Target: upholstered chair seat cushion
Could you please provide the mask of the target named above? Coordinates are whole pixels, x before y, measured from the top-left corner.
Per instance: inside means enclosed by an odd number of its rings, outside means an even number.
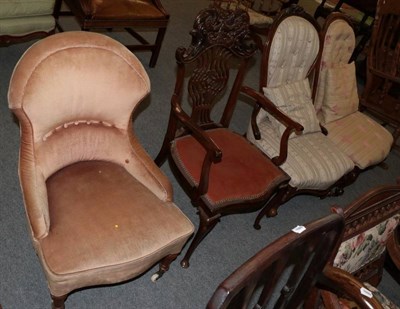
[[[220,5],[224,8],[234,9],[238,7],[244,10],[248,13],[249,17],[249,24],[252,25],[268,25],[272,24],[273,20],[272,18],[256,11],[251,8],[247,7],[246,6],[242,4],[238,4],[238,2],[236,1],[225,1]]]
[[[30,33],[42,31],[49,32],[55,28],[55,21],[52,15],[54,6],[54,0],[27,0],[15,1],[8,0],[4,1],[0,1],[0,35],[22,36]]]
[[[37,32],[41,31],[48,32],[53,30],[55,26],[55,19],[50,15],[45,16],[37,16],[16,18],[4,19],[0,19],[0,35],[5,35],[22,36],[33,32]]]
[[[205,197],[205,201],[211,209],[215,210],[227,203],[232,204],[236,202],[240,203],[248,199],[253,199],[261,197],[281,183],[287,176],[277,167],[258,149],[249,143],[245,138],[226,129],[216,129],[205,131],[208,135],[220,148],[222,152],[222,161],[212,165],[209,178],[209,189]],[[174,140],[172,147],[172,155],[180,170],[190,183],[194,185],[198,185],[201,172],[202,163],[206,153],[203,147],[191,136],[185,136]],[[246,159],[251,157],[251,161]]]
[[[6,18],[25,17],[38,16],[47,15],[51,15],[53,12],[54,4],[54,0],[17,0],[19,1],[11,0],[2,0],[0,3],[0,19]]]
[[[154,18],[158,19],[160,18],[164,18],[165,14],[156,7],[151,0],[132,1],[126,0],[107,0],[103,1],[89,0],[87,1],[74,1],[77,5],[81,5],[86,14],[90,15],[96,19],[128,19],[147,18],[145,19]]]
[[[273,20],[271,17],[267,16],[256,11],[251,9],[248,9],[247,11],[249,15],[250,21],[249,20],[250,25],[267,25],[272,24]]]
[[[357,111],[345,117],[330,123],[325,126],[328,131],[328,137],[339,149],[353,160],[356,166],[363,169],[383,161],[389,153],[393,141],[393,137],[388,130],[387,130],[371,118],[362,113]]]
[[[170,253],[179,253],[181,249],[193,231],[193,225],[173,203],[162,201],[122,167],[114,163],[102,161],[85,161],[66,166],[47,179],[46,185],[48,190],[49,212],[51,223],[48,235],[40,240],[39,252],[47,274],[52,293],[56,295],[64,295],[73,288],[100,284],[113,283],[131,278],[146,270]]]
[[[353,162],[335,145],[324,135],[320,132],[316,132],[298,136],[297,138],[289,139],[288,148],[288,155],[286,161],[280,166],[291,178],[289,184],[293,187],[300,189],[317,189],[322,190],[326,189],[333,184],[344,175],[351,171],[354,167]],[[247,136],[252,142],[270,157],[273,158],[279,154],[280,146],[280,137],[277,136],[272,125],[267,119],[259,124],[261,136],[261,140],[256,140],[250,125]]]

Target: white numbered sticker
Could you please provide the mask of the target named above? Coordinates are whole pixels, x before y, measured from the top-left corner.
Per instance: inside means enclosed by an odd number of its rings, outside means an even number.
[[[305,231],[307,229],[303,226],[296,226],[296,227],[292,229],[292,231],[299,234]]]
[[[372,292],[365,288],[363,286],[360,290],[361,294],[369,298],[372,298],[373,296]]]

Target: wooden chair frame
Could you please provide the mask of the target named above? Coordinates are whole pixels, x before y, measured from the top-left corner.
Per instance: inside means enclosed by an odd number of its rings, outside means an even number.
[[[333,214],[305,225],[304,231],[298,234],[293,231],[283,236],[263,249],[247,261],[219,285],[208,304],[207,309],[244,308],[250,308],[250,304],[254,303],[253,296],[257,288],[261,286],[260,296],[256,300],[255,308],[275,308],[316,308],[315,299],[309,297],[313,287],[316,286],[325,290],[337,292],[344,292],[357,302],[361,308],[382,308],[375,298],[368,299],[360,294],[360,289],[364,286],[349,274],[328,264],[330,255],[340,241],[344,224],[342,216]],[[269,302],[274,291],[282,286],[278,299],[273,305]],[[286,277],[280,277],[285,270],[289,272]],[[292,271],[288,271],[292,267]],[[280,283],[282,279],[284,283]]]
[[[251,39],[248,28],[248,16],[244,10],[226,10],[213,7],[199,13],[196,19],[194,28],[191,32],[192,42],[189,48],[177,48],[176,57],[178,66],[176,83],[174,93],[171,100],[171,111],[167,131],[160,151],[155,160],[156,164],[160,166],[168,157],[173,171],[181,185],[190,197],[193,205],[198,209],[200,220],[200,226],[181,264],[184,268],[189,266],[189,258],[198,245],[224,215],[235,213],[255,211],[263,206],[278,185],[288,181],[288,177],[271,163],[271,168],[278,170],[280,175],[261,196],[253,197],[240,201],[228,201],[217,207],[210,206],[210,202],[205,198],[208,191],[210,170],[213,165],[223,161],[223,152],[211,138],[206,133],[209,129],[223,128],[228,129],[240,91],[247,92],[241,86],[249,61],[257,48],[254,44],[248,44]],[[175,139],[191,134],[204,149],[206,153],[202,166],[200,179],[198,185],[190,183],[182,174],[171,152],[171,145]],[[210,117],[211,111],[214,105],[227,88],[230,67],[233,63],[238,70],[226,105],[219,122],[212,121]],[[186,66],[196,65],[189,82],[189,94],[192,105],[192,112],[189,117],[182,107]],[[225,28],[219,25],[229,25]]]
[[[400,177],[395,185],[384,185],[371,189],[345,208],[343,212],[339,206],[333,206],[332,211],[336,213],[343,213],[345,221],[345,227],[342,242],[346,241],[359,234],[366,231],[380,223],[400,213]],[[385,266],[385,259],[390,258],[392,263],[390,274],[397,274],[400,270],[400,247],[398,235],[399,228],[397,226],[397,231],[393,232],[388,238],[387,249],[379,258],[369,262],[352,274],[356,278],[361,282],[367,282],[374,286],[378,286],[382,278],[383,270]],[[322,292],[322,298],[326,308],[337,308],[338,301],[337,296],[326,292]],[[339,243],[331,258],[331,264],[337,254],[340,244]]]
[[[169,20],[169,15],[164,8],[159,0],[152,0],[153,4],[164,14],[164,18],[154,19],[156,18],[142,19],[103,19],[95,18],[89,13],[85,13],[84,8],[87,4],[83,1],[81,1],[81,7],[77,5],[75,0],[56,0],[55,11],[56,25],[58,30],[64,31],[59,22],[59,17],[65,15],[73,15],[76,19],[83,31],[88,31],[98,29],[106,29],[109,31],[115,28],[121,28],[128,32],[131,36],[139,42],[139,44],[133,45],[126,45],[126,47],[132,51],[151,51],[151,56],[149,64],[150,67],[155,67],[166,31]],[[153,28],[159,29],[154,43],[150,43],[140,34],[133,29],[140,28],[146,29]],[[62,1],[66,3],[70,10],[70,12],[61,12]],[[86,12],[90,12],[90,8],[87,8]]]

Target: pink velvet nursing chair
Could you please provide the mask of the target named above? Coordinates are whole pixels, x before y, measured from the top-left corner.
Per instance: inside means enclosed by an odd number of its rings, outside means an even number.
[[[19,165],[20,180],[33,243],[47,279],[53,302],[53,308],[63,308],[67,295],[74,290],[89,286],[116,283],[136,277],[161,261],[157,277],[163,274],[179,253],[193,231],[193,225],[172,202],[172,188],[170,183],[144,150],[133,133],[131,112],[150,91],[149,79],[141,63],[126,47],[110,38],[99,34],[83,32],[69,32],[54,35],[35,44],[26,52],[17,65],[11,79],[9,91],[9,107],[19,119],[21,131],[20,160]]]

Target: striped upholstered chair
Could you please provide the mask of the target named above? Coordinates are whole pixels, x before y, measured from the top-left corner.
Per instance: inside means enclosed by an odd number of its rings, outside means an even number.
[[[313,18],[298,7],[290,7],[279,15],[272,26],[269,36],[263,50],[262,65],[260,77],[260,89],[265,95],[255,106],[248,132],[247,137],[265,153],[290,176],[291,180],[286,187],[281,187],[275,195],[259,214],[254,227],[259,228],[259,221],[264,215],[275,216],[279,206],[297,194],[306,193],[322,196],[341,193],[344,185],[352,179],[353,162],[328,138],[321,131],[311,99],[311,92],[309,77],[319,52],[319,42],[318,26]]]

